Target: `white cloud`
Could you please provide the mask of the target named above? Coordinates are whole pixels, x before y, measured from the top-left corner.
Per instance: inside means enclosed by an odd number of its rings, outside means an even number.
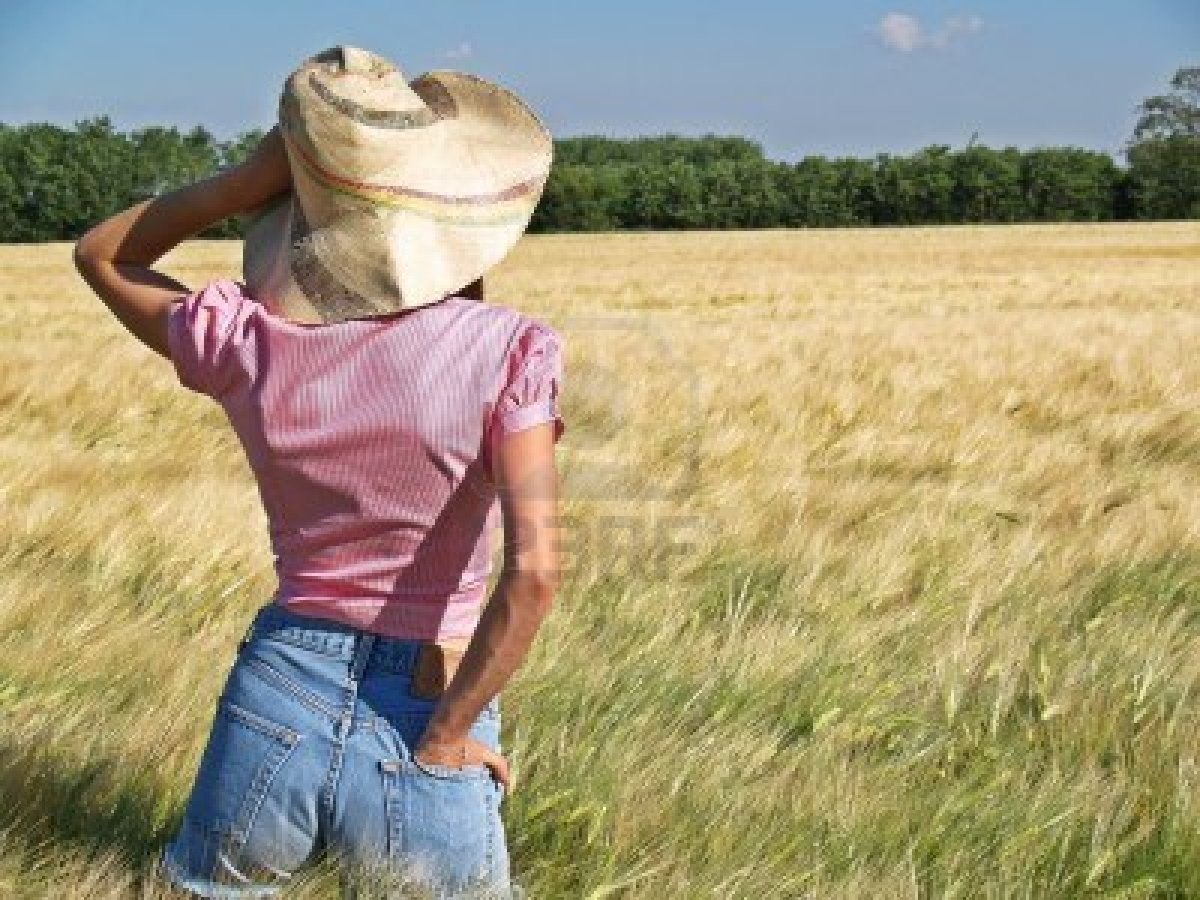
[[[876,26],[876,34],[886,47],[904,53],[911,53],[924,48],[945,49],[960,38],[982,31],[985,25],[984,21],[979,15],[956,16],[945,20],[936,30],[930,31],[914,16],[906,13],[892,12],[884,16]]]
[[[907,14],[893,12],[883,16],[878,25],[878,33],[884,45],[896,50],[907,53],[912,52],[921,46],[924,40],[920,24],[915,17]]]
[[[449,59],[463,59],[470,58],[473,54],[473,47],[469,42],[463,41],[455,47],[445,51],[444,56]]]

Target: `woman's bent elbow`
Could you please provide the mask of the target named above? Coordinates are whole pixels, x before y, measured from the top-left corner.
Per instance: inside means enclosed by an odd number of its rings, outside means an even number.
[[[513,570],[509,575],[516,590],[515,594],[521,602],[535,608],[541,616],[548,613],[553,603],[561,581],[560,573],[557,568],[544,567]]]
[[[95,269],[96,263],[96,256],[87,242],[87,235],[83,235],[74,245],[72,256],[73,263],[77,271],[82,275],[86,275]]]

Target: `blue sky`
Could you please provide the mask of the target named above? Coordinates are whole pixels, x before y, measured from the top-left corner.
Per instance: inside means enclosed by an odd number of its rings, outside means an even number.
[[[1031,0],[806,2],[778,0],[609,0],[605,2],[458,0],[324,0],[0,0],[0,121],[63,123],[106,112],[121,129],[147,124],[205,125],[223,139],[250,127],[270,127],[282,78],[307,54],[344,42],[389,55],[412,77],[431,68],[463,68],[508,84],[526,98],[555,134],[726,133],[756,138],[776,158],[795,159],[807,153],[862,155],[909,151],[934,142],[962,146],[978,131],[980,142],[995,146],[1078,145],[1117,153],[1133,127],[1137,102],[1164,89],[1176,67],[1200,63],[1200,0]]]

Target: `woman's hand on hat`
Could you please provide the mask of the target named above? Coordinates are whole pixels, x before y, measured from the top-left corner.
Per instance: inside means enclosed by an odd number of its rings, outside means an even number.
[[[247,208],[252,208],[279,194],[290,190],[292,186],[290,167],[284,141],[279,126],[275,124],[263,137],[243,163],[234,170]]]
[[[508,762],[503,756],[487,745],[469,736],[465,736],[459,739],[450,739],[425,735],[419,742],[413,752],[414,758],[419,762],[459,768],[473,764],[481,764],[487,767],[493,776],[507,791],[510,785],[510,774]]]

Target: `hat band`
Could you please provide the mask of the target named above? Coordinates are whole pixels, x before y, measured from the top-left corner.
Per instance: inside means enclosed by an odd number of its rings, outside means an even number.
[[[369,126],[401,130],[429,126],[441,120],[441,116],[433,109],[425,107],[408,111],[377,109],[364,106],[356,101],[336,94],[312,72],[309,77],[309,84],[316,95],[344,115],[358,122]]]
[[[349,288],[333,275],[320,259],[312,246],[309,226],[299,203],[292,203],[292,225],[290,233],[289,266],[293,282],[315,308],[319,310],[325,322],[379,314],[388,311],[380,309],[366,297]]]
[[[438,220],[463,224],[493,225],[524,218],[529,214],[529,197],[543,187],[545,176],[537,176],[495,193],[476,195],[444,195],[396,185],[377,185],[337,175],[321,166],[294,133],[288,133],[288,138],[299,159],[312,176],[328,189],[375,205],[400,208]]]

